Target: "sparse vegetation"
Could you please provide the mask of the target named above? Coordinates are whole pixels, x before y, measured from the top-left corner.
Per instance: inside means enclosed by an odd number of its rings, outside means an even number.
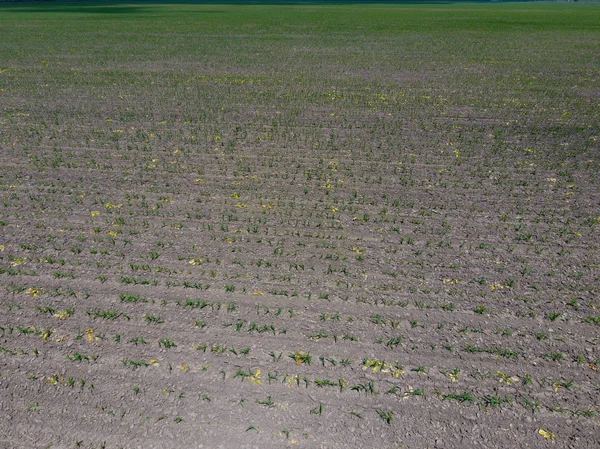
[[[272,447],[336,446],[351,436],[355,447],[411,446],[417,424],[423,447],[441,442],[449,448],[464,445],[452,427],[464,417],[507,447],[536,447],[549,439],[559,445],[588,441],[598,417],[598,297],[600,168],[597,58],[600,12],[595,4],[501,3],[387,4],[247,4],[188,2],[0,3],[0,156],[0,351],[4,409],[11,413],[0,429],[5,445],[100,447],[143,445],[188,447],[240,441]],[[422,416],[447,415],[443,427],[422,427]],[[521,422],[520,432],[504,431]]]

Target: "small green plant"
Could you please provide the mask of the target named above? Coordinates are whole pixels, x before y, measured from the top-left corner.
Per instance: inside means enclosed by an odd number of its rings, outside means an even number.
[[[375,314],[370,317],[370,321],[375,324],[379,325],[381,324],[385,324],[385,322],[379,314]]]
[[[160,316],[156,315],[148,314],[146,314],[145,319],[148,323],[159,324],[160,324],[164,323],[164,319],[163,321]]]
[[[150,365],[150,363],[143,360],[123,359],[122,362],[124,366],[133,368],[146,367]]]
[[[149,301],[145,298],[141,297],[132,293],[124,293],[120,294],[120,301],[123,302],[137,303],[138,302],[147,302]]]
[[[294,360],[298,366],[302,364],[305,364],[310,365],[310,364],[312,360],[312,356],[308,353],[304,353],[299,351],[295,351],[294,353],[289,353],[288,356]]]
[[[534,399],[530,399],[524,396],[521,396],[522,405],[527,409],[533,413],[539,412],[540,408],[540,402]]]
[[[588,418],[592,418],[596,416],[597,412],[591,408],[586,408],[588,409],[577,409],[572,411],[573,416],[582,416]]]
[[[387,410],[379,410],[377,411],[380,417],[389,425],[390,425],[393,420],[393,414],[391,411]]]
[[[512,403],[512,399],[506,396],[498,396],[495,394],[489,394],[482,397],[479,404],[486,408],[493,407],[498,407],[503,405]]]
[[[132,337],[129,341],[129,343],[131,343],[137,346],[139,344],[146,344],[146,342],[144,338],[142,337]]]
[[[327,336],[330,336],[321,330],[319,330],[308,337],[312,340],[317,340],[325,338],[329,337]]]
[[[372,381],[357,384],[352,386],[350,389],[351,390],[359,392],[365,392],[365,395],[370,395],[368,394],[374,395],[378,394],[373,380],[370,380]]]
[[[255,371],[249,368],[246,372],[245,370],[239,369],[234,373],[233,378],[241,377],[242,381],[247,378],[251,380],[255,383],[259,383],[260,379],[260,370]]]
[[[260,400],[256,400],[257,403],[261,405],[264,405],[268,407],[272,407],[274,404],[271,394],[266,398],[268,399]]]
[[[55,309],[49,306],[43,306],[45,307],[40,306],[36,306],[36,309],[41,313],[46,313],[53,314],[55,313]]]
[[[324,379],[316,378],[314,381],[314,382],[317,387],[332,386],[338,387],[339,386],[338,382],[331,381],[330,379]]]
[[[541,341],[541,340],[545,340],[548,338],[548,334],[542,331],[539,331],[535,333],[536,338]]]
[[[600,324],[600,314],[596,315],[589,315],[584,318],[584,322],[586,323],[595,324]]]
[[[490,348],[475,346],[468,344],[464,348],[465,351],[472,353],[480,353],[480,352],[493,354],[508,358],[513,358],[517,356],[517,353],[507,348],[502,348],[490,347]]]
[[[477,314],[484,314],[486,312],[486,308],[482,305],[479,305],[475,307],[473,311]]]
[[[470,392],[458,393],[453,393],[455,392],[442,396],[443,400],[451,400],[449,399],[455,400],[462,403],[467,402],[473,402],[473,398]]]
[[[164,337],[157,342],[159,342],[159,346],[165,348],[163,349],[168,349],[174,347],[178,346],[177,345],[167,337]]]
[[[73,361],[85,361],[89,363],[90,361],[90,357],[94,357],[93,356],[89,356],[78,352],[75,352],[71,355],[66,357],[70,360]]]
[[[36,411],[39,405],[39,403],[37,402],[33,402],[27,405],[27,411],[32,412]]]
[[[320,402],[318,406],[310,410],[310,414],[315,414],[321,416],[324,410],[324,404]]]
[[[565,359],[565,355],[562,352],[558,351],[560,352],[550,353],[546,353],[542,355],[542,359],[543,358],[550,361],[561,361]]]
[[[389,339],[385,345],[389,348],[393,349],[397,346],[401,345],[402,343],[402,337],[398,336],[397,337],[393,337]]]
[[[270,351],[269,354],[272,358],[274,363],[275,362],[278,362],[281,358],[283,353],[279,353],[277,356],[274,351]]]
[[[113,320],[118,318],[123,317],[129,320],[129,316],[125,313],[117,310],[111,309],[104,310],[96,309],[86,309],[86,314],[92,318],[100,318]]]

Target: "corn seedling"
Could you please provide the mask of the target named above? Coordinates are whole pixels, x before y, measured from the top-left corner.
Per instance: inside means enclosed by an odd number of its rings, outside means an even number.
[[[393,414],[391,411],[387,410],[377,410],[378,414],[389,426],[393,420]]]

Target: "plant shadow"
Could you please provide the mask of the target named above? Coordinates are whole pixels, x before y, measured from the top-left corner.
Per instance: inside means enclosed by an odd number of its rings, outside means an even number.
[[[21,1],[18,0],[1,4],[0,6],[9,6],[4,10],[13,12],[54,13],[105,14],[141,14],[151,11],[153,5],[223,5],[242,6],[246,5],[285,6],[291,6],[312,5],[310,6],[377,4],[386,5],[440,5],[458,3],[496,3],[503,0],[320,0],[191,0],[131,0],[125,4],[120,0],[74,1],[69,2],[48,0],[30,1]],[[195,12],[208,13],[224,13],[227,11],[209,10],[195,11]],[[523,3],[532,0],[509,0],[509,2]]]

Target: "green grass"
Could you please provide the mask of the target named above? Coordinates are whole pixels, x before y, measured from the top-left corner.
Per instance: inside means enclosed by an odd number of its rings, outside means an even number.
[[[72,145],[108,138],[124,144],[135,136],[137,144],[154,133],[154,141],[167,142],[193,133],[199,141],[248,119],[244,111],[251,106],[259,123],[308,126],[314,122],[300,113],[308,107],[328,113],[313,118],[324,127],[336,126],[343,120],[354,122],[359,114],[370,120],[378,114],[403,114],[430,128],[427,146],[436,144],[449,130],[431,127],[438,117],[459,114],[501,121],[494,125],[496,135],[504,141],[514,136],[527,136],[521,146],[548,144],[546,151],[560,161],[567,157],[567,149],[543,137],[549,133],[576,133],[582,145],[590,135],[589,125],[596,124],[594,102],[584,93],[598,87],[593,79],[600,11],[596,4],[539,3],[389,4],[310,5],[154,3],[107,4],[0,4],[0,25],[5,36],[0,51],[0,77],[5,117],[28,126],[57,124],[73,128],[84,116],[86,130],[68,137]],[[476,124],[464,126],[462,134],[483,142],[486,132],[475,133]],[[21,126],[3,129],[5,141],[12,141],[21,134]],[[53,105],[52,110],[17,101],[22,97]],[[404,145],[423,140],[422,133],[403,137]],[[574,69],[581,90],[572,89]],[[236,141],[229,136],[223,143],[234,149]],[[138,126],[149,119],[153,125],[141,130]],[[155,98],[161,98],[161,110],[155,109]],[[47,161],[60,167],[64,160]],[[506,157],[517,149],[505,149]],[[75,104],[61,99],[77,98]],[[342,117],[328,115],[337,111]],[[458,137],[455,130],[448,137]]]

